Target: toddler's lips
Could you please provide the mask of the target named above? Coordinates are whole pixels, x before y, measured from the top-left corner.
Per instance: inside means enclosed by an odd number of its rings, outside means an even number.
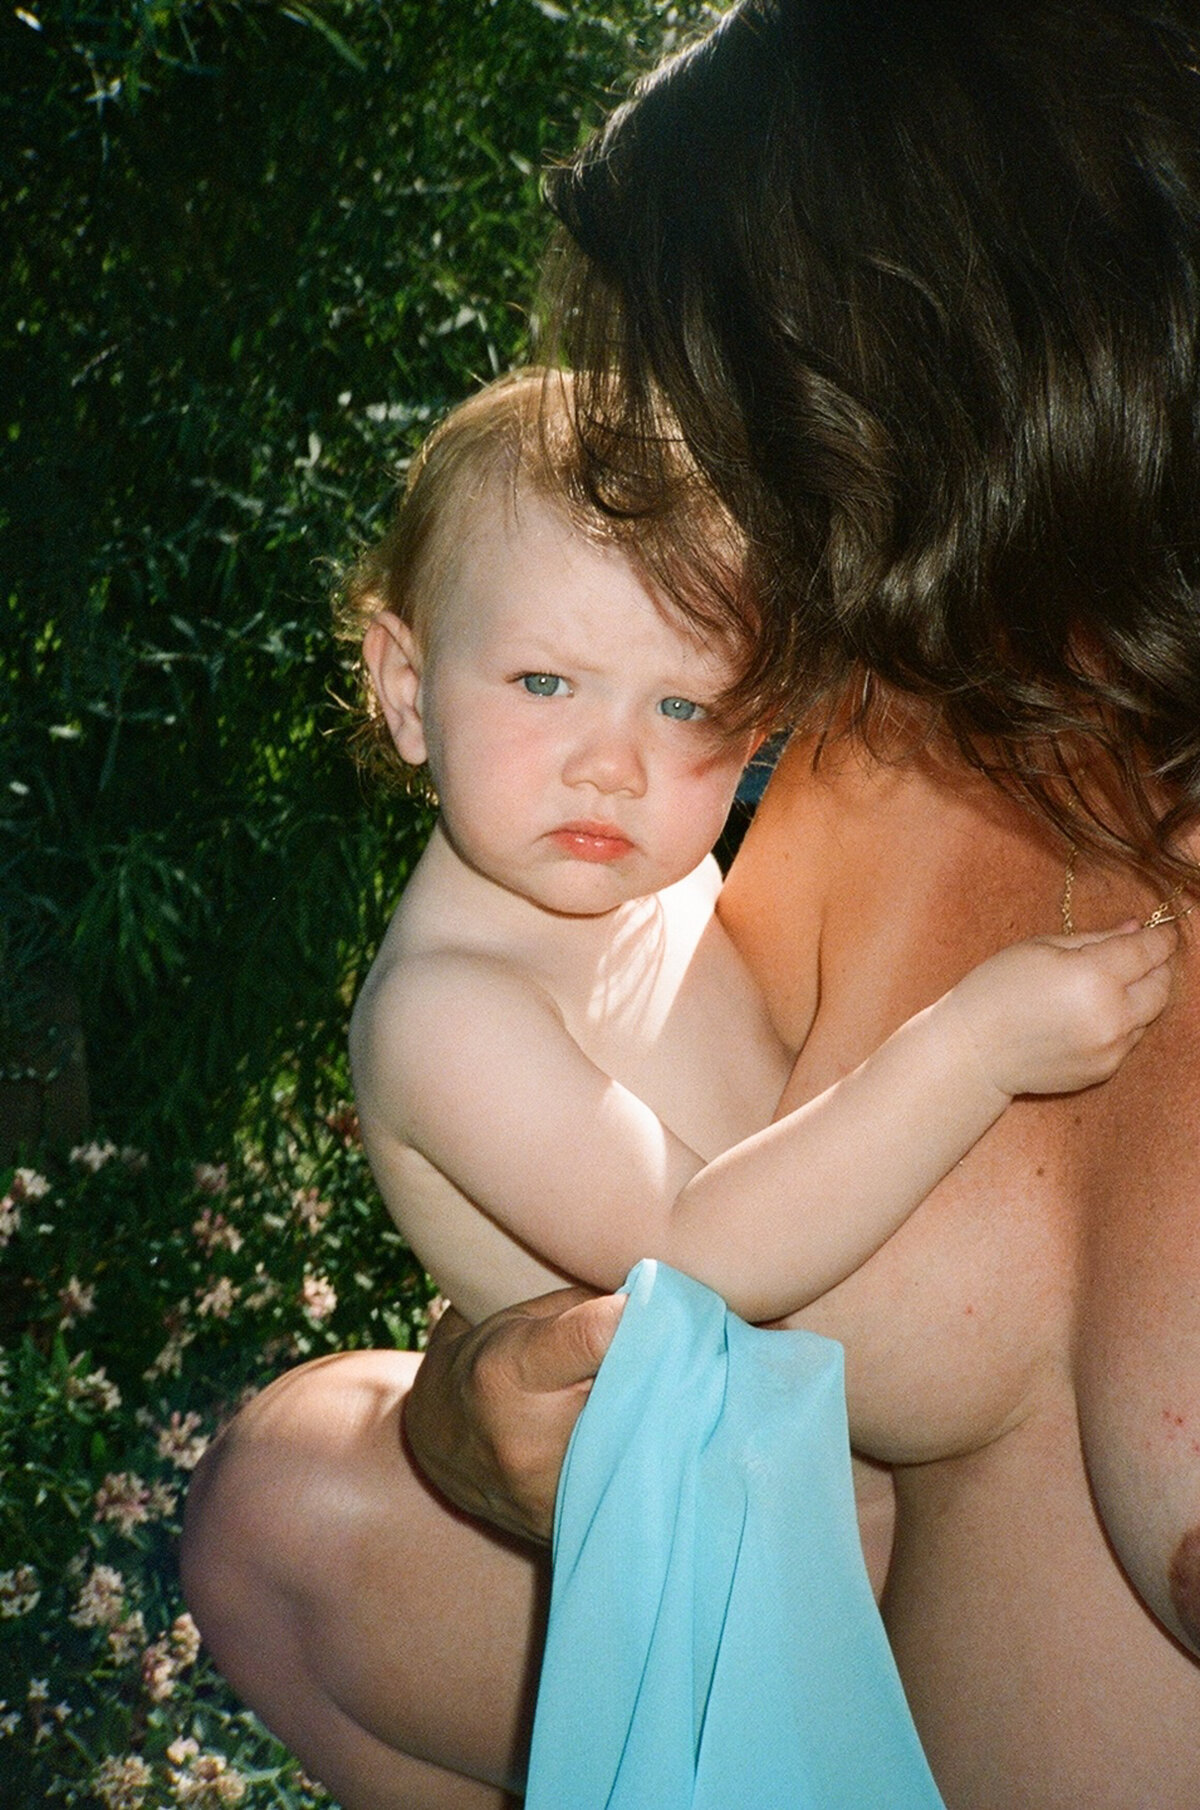
[[[632,851],[634,844],[614,825],[587,821],[565,824],[550,833],[549,840],[566,853],[580,860],[601,864],[617,861]]]

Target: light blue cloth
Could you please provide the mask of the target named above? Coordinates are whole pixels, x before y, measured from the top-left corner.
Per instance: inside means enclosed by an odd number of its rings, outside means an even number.
[[[621,1323],[569,1446],[556,1508],[552,1600],[527,1787],[526,1810],[941,1810],[945,1810],[919,1743],[866,1574],[854,1516],[841,1346],[814,1335],[752,1329],[706,1287],[648,1260],[633,1269]]]

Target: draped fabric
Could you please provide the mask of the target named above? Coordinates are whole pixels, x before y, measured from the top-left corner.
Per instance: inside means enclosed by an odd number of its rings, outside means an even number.
[[[626,1309],[568,1449],[556,1509],[551,1609],[526,1796],[527,1810],[892,1810],[944,1810],[911,1718],[865,1570],[855,1520],[840,1345],[806,1332],[763,1332],[744,1323],[712,1291],[656,1262],[644,1261],[630,1274]]]

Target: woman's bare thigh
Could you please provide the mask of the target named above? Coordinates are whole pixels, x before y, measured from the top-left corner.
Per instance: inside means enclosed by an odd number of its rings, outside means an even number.
[[[183,1554],[184,1588],[213,1657],[236,1690],[350,1810],[486,1810],[519,1789],[543,1632],[547,1569],[534,1553],[456,1514],[426,1484],[407,1456],[401,1433],[402,1406],[419,1360],[409,1354],[379,1351],[324,1358],[283,1376],[245,1408],[206,1457],[190,1491]]]

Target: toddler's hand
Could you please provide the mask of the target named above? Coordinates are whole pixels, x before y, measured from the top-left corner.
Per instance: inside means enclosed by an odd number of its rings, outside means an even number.
[[[1078,1090],[1110,1077],[1166,1004],[1170,985],[1170,964],[1178,936],[1170,923],[1146,929],[1132,923],[1104,933],[1036,938],[1012,945],[972,970],[948,995],[992,1084],[1005,1095],[1058,1093]]]

